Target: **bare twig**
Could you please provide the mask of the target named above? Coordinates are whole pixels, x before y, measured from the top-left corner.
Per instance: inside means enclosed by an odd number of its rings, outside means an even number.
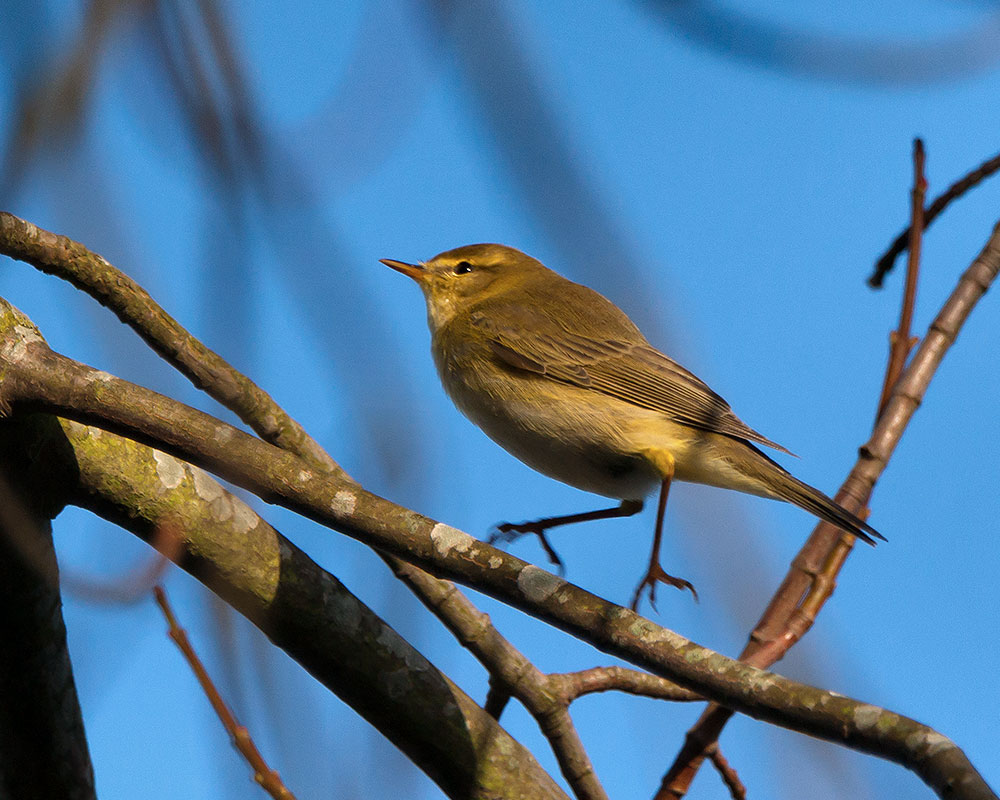
[[[0,212],[0,253],[27,262],[41,271],[66,280],[115,313],[121,321],[135,330],[151,348],[181,372],[198,388],[209,390],[209,394],[244,420],[266,441],[295,453],[343,479],[349,477],[320,446],[256,384],[234,369],[216,353],[203,345],[160,307],[141,286],[101,257],[69,238],[54,234],[6,212]]]
[[[707,748],[706,754],[716,768],[734,800],[746,800],[746,789],[735,770],[724,757],[716,741]]]
[[[924,201],[927,185],[924,173],[925,154],[922,140],[918,138],[914,140],[913,155],[914,181],[911,193],[911,222],[909,230],[908,262],[904,292],[898,329],[890,333],[890,353],[882,390],[878,404],[876,418],[882,414],[896,381],[901,373],[916,339],[910,335],[919,271],[922,235],[924,227]]]
[[[422,570],[394,558],[390,565],[399,578],[412,588],[417,596],[451,631],[458,641],[478,659],[490,673],[490,687],[485,706],[487,712],[497,720],[511,696],[517,697],[535,719],[556,755],[561,771],[579,800],[608,800],[568,711],[570,700],[559,693],[558,676],[547,676],[497,631],[485,614],[481,612],[451,583],[433,577]]]
[[[999,225],[983,250],[968,269],[930,327],[922,344],[899,380],[868,442],[861,448],[857,462],[834,499],[858,515],[864,513],[870,494],[943,357],[973,307],[995,277],[1000,264],[1000,229]],[[819,609],[832,593],[837,572],[853,546],[854,537],[821,522],[802,548],[754,630],[740,657],[742,661],[764,668],[781,658],[810,628]],[[664,777],[656,796],[657,800],[683,797],[704,760],[705,749],[714,743],[734,711],[712,703],[686,734],[684,743]]]
[[[559,694],[568,702],[588,694],[610,691],[619,691],[635,695],[672,701],[687,702],[705,699],[698,694],[655,675],[618,666],[594,667],[574,673],[553,674],[548,676],[551,682],[558,687]]]
[[[924,212],[923,229],[929,228],[931,224],[950,203],[955,200],[1000,169],[1000,153],[986,161],[954,183],[931,203]],[[881,288],[885,277],[893,268],[896,258],[906,249],[910,235],[910,227],[900,232],[887,251],[877,261],[873,272],[867,283],[874,288]]]
[[[230,737],[233,744],[254,770],[254,780],[276,800],[294,800],[294,796],[284,785],[277,772],[269,768],[253,741],[246,727],[240,724],[226,704],[190,642],[183,628],[179,625],[162,587],[158,585],[154,587],[154,596],[168,624],[168,633],[189,664],[205,694]]]

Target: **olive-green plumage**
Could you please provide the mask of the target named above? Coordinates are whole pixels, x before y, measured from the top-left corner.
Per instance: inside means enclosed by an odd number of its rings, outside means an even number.
[[[623,500],[641,500],[662,482],[672,479],[702,483],[787,501],[872,543],[878,532],[820,492],[797,479],[755,447],[755,443],[789,452],[740,421],[723,399],[698,378],[653,347],[624,312],[600,294],[564,278],[518,250],[498,244],[477,244],[446,251],[419,265],[384,259],[386,264],[416,280],[425,294],[434,358],[445,389],[462,412],[504,448],[535,469],[575,487]]]

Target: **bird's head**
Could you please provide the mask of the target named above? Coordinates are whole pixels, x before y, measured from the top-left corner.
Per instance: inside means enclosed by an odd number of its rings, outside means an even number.
[[[440,253],[427,261],[414,264],[390,259],[381,259],[382,263],[408,276],[418,283],[424,294],[427,303],[429,324],[433,332],[443,326],[457,314],[465,311],[487,298],[517,290],[549,271],[537,260],[514,248],[498,244],[474,244],[460,247]]]

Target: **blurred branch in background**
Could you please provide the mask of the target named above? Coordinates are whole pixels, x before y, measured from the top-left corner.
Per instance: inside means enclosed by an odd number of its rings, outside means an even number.
[[[276,800],[295,800],[294,796],[282,782],[278,773],[270,768],[257,748],[247,728],[239,723],[231,710],[226,704],[190,641],[185,630],[181,627],[162,587],[158,584],[154,589],[154,596],[168,624],[168,634],[175,643],[194,673],[202,689],[231,739],[232,744],[254,770],[254,780]]]
[[[31,163],[58,154],[60,150],[76,142],[84,127],[86,114],[102,60],[109,50],[108,40],[127,23],[149,12],[157,0],[89,0],[84,11],[81,27],[73,43],[59,48],[38,49],[32,71],[18,88],[5,151],[0,159],[0,185],[7,201],[17,192]],[[12,2],[4,12],[14,17],[32,17],[30,24],[45,27],[44,14],[38,3],[24,2],[17,9]]]
[[[901,38],[879,42],[869,37],[855,38],[818,34],[804,28],[769,21],[713,0],[637,0],[653,18],[667,25],[684,38],[708,48],[727,58],[737,59],[784,73],[848,83],[899,86],[925,85],[958,80],[993,67],[1000,58],[996,46],[1000,31],[1000,15],[991,4],[985,4],[981,20],[964,31],[927,39]]]
[[[4,179],[1,183],[5,203],[12,203],[31,164],[80,144],[75,138],[87,123],[87,113],[100,86],[96,82],[101,59],[111,50],[127,46],[141,48],[154,72],[135,86],[137,104],[161,103],[176,114],[182,133],[179,137],[203,166],[204,195],[219,220],[204,220],[209,296],[228,296],[230,314],[248,314],[255,277],[248,269],[248,255],[262,234],[278,254],[260,267],[277,271],[278,281],[315,333],[314,340],[325,351],[317,359],[336,376],[331,391],[349,405],[359,438],[373,443],[392,438],[399,446],[368,448],[381,470],[389,474],[400,472],[399,453],[420,451],[409,429],[384,407],[383,397],[411,405],[395,349],[390,346],[386,326],[368,324],[379,319],[378,302],[349,271],[350,261],[331,222],[320,216],[321,203],[300,162],[267,130],[224,15],[216,0],[193,3],[174,0],[117,3],[112,0],[92,0],[85,9],[84,25],[67,48],[43,51],[42,60],[27,77],[12,117],[12,133],[3,159]],[[239,355],[251,342],[239,333],[253,328],[247,323],[221,325],[213,338],[220,348]],[[356,332],[364,322],[370,346],[381,353],[380,359],[366,360],[364,371],[357,370]],[[331,316],[326,297],[339,297],[337,315]],[[122,38],[127,28],[139,38],[133,42]],[[75,55],[67,61],[59,54],[65,50]],[[220,247],[219,229],[227,232]],[[386,84],[391,78],[371,74]],[[210,321],[218,316],[204,309]],[[386,424],[395,428],[387,437]]]

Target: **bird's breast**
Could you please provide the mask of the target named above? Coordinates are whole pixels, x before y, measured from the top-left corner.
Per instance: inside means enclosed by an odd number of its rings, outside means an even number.
[[[491,352],[471,354],[451,349],[445,352],[435,348],[435,359],[444,388],[460,411],[498,444],[526,464],[544,474],[580,489],[619,499],[642,499],[661,479],[646,457],[635,449],[628,435],[630,415],[650,413],[592,391],[514,369],[497,361]]]

